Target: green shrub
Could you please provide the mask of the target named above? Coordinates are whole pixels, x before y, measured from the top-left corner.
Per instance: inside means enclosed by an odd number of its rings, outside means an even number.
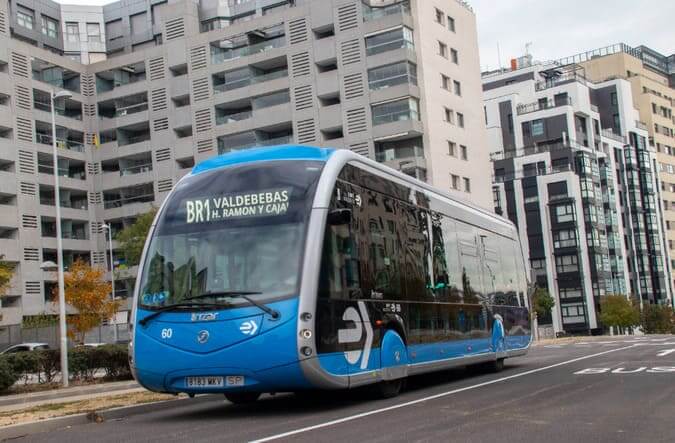
[[[130,370],[128,360],[127,346],[122,345],[106,345],[96,349],[100,352],[100,363],[105,371],[108,378],[130,377]]]
[[[54,378],[60,371],[60,350],[41,350],[35,352],[37,356],[38,368],[38,376],[40,382],[49,383],[53,382]]]
[[[92,380],[96,371],[100,366],[98,362],[98,357],[97,348],[79,347],[69,351],[68,355],[69,371],[72,377],[82,380]]]
[[[6,358],[0,358],[0,392],[4,392],[9,388],[16,382],[18,378],[16,374],[13,370],[12,365],[8,362]]]
[[[648,334],[667,334],[672,333],[675,329],[675,315],[672,308],[670,306],[645,304],[641,314],[641,322],[644,332]]]
[[[27,352],[19,352],[7,355],[5,358],[8,364],[10,365],[18,380],[23,380],[26,385],[30,379],[31,374],[36,374],[38,371],[38,359],[35,352],[25,351]]]

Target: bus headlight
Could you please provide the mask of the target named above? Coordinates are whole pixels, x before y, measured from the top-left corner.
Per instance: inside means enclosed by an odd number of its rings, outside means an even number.
[[[301,337],[305,339],[311,339],[312,335],[312,331],[308,329],[303,329],[300,333]]]

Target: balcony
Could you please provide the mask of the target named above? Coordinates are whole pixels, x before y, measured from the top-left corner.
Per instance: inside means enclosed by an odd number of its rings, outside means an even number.
[[[255,131],[218,137],[218,153],[222,154],[234,151],[242,150],[254,147],[269,146],[291,144],[293,143],[293,136],[291,128],[286,130],[272,133],[273,132]]]
[[[621,143],[623,145],[627,144],[627,142],[626,137],[618,134],[615,134],[612,130],[608,129],[602,129],[600,134],[604,137],[609,138],[616,141]]]
[[[57,89],[63,89],[74,92],[80,93],[80,73],[72,71],[46,61],[33,57],[31,60],[32,76],[34,80],[40,81],[51,85]]]
[[[526,104],[519,104],[517,107],[517,114],[521,115],[542,110],[551,109],[562,106],[567,106],[572,105],[571,99],[568,95],[554,100],[540,99],[539,101]]]
[[[415,120],[419,121],[419,105],[417,100],[412,98],[381,104],[372,105],[372,122],[373,126],[402,121]]]
[[[283,23],[263,29],[260,29],[218,41],[210,43],[211,53],[211,64],[219,64],[226,61],[261,53],[277,48],[285,46],[286,42]]]
[[[56,114],[60,116],[77,120],[82,120],[82,106],[80,102],[70,99],[62,99],[57,101],[57,105],[55,109]],[[33,91],[33,107],[38,110],[51,113],[51,94],[35,89]]]
[[[98,114],[100,119],[114,119],[142,112],[148,110],[148,103],[147,92],[142,93],[100,102],[98,104]]]
[[[380,19],[389,16],[398,14],[407,15],[411,15],[410,6],[408,1],[398,3],[381,7],[373,7],[363,4],[363,21],[367,22]]]
[[[86,180],[85,162],[81,161],[77,161],[64,158],[59,158],[58,167],[58,173],[60,177],[65,177],[82,181]],[[53,159],[50,155],[42,153],[38,153],[38,173],[46,174],[53,176],[54,172],[54,166]]]
[[[402,160],[419,159],[424,159],[424,151],[421,138],[410,139],[397,141],[377,142],[375,144],[375,151],[376,161],[383,163],[388,162],[393,162]]]
[[[219,113],[220,108],[216,107],[216,125],[221,125],[246,120],[251,118],[253,114],[252,110],[250,108],[246,110],[230,113]]]
[[[371,56],[385,52],[405,48],[414,50],[413,33],[410,28],[403,26],[396,29],[371,36],[366,38],[366,52],[367,56]]]
[[[107,71],[103,71],[96,73],[96,88],[98,94],[104,93],[126,85],[140,82],[146,80],[145,61],[134,63],[120,68]]]
[[[117,189],[104,192],[104,209],[118,208],[137,203],[150,203],[154,201],[154,192],[152,183],[148,183],[137,186]]]
[[[417,85],[417,66],[409,62],[401,62],[372,69],[368,71],[369,90],[375,91],[404,84],[408,84]]]
[[[57,148],[70,150],[76,152],[85,152],[85,145],[80,141],[69,139],[63,139],[57,137]],[[42,144],[52,146],[52,136],[47,134],[41,133],[36,133],[36,142]]]
[[[278,79],[288,77],[288,70],[286,65],[286,61],[284,56],[282,66],[275,68],[269,68],[265,70],[252,67],[248,67],[238,70],[222,73],[212,75],[213,83],[214,93],[221,93],[253,85],[259,84]]]

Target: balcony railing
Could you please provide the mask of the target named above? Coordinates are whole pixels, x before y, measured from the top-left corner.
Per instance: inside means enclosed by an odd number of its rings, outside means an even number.
[[[137,165],[132,167],[128,167],[120,170],[119,172],[120,176],[125,176],[138,174],[153,171],[152,162],[147,164]]]
[[[577,81],[584,84],[588,84],[587,80],[580,74],[575,71],[571,71],[573,72],[568,72],[557,77],[550,78],[545,81],[540,81],[535,84],[535,90],[538,91]]]
[[[519,179],[527,177],[548,175],[557,173],[573,171],[572,165],[566,164],[568,165],[564,165],[535,169],[526,171],[524,170],[519,170],[512,173],[499,175],[493,175],[493,183],[500,183]],[[560,198],[567,198],[567,195],[564,195]],[[552,196],[550,200],[555,199]]]
[[[216,116],[216,124],[219,125],[231,123],[246,120],[252,118],[252,110],[243,111],[238,113],[230,114],[226,115]]]
[[[136,203],[153,202],[154,200],[154,194],[146,194],[138,196],[128,197],[111,200],[104,200],[104,208],[107,209],[114,208],[118,208],[130,204]]]
[[[386,149],[378,152],[376,152],[376,159],[378,162],[382,162],[413,158],[417,158],[424,159],[424,149],[420,146],[410,146],[408,147],[402,147]]]
[[[60,207],[65,208],[84,210],[88,209],[88,203],[86,199],[85,200],[67,201],[61,201]],[[40,197],[40,204],[42,205],[55,206],[55,199],[46,197]]]
[[[627,143],[626,138],[627,137],[616,134],[611,130],[607,129],[602,129],[601,132],[602,136],[605,137],[612,139],[621,143],[625,145]]]
[[[377,115],[373,115],[373,125],[377,125],[395,122],[400,121],[415,120],[419,120],[419,113],[416,111],[410,109]]]
[[[290,136],[285,136],[255,141],[257,142],[247,143],[243,144],[234,146],[224,146],[224,143],[220,142],[218,148],[218,153],[221,154],[233,151],[237,151],[251,148],[255,147],[266,146],[293,144],[293,137],[289,135]]]
[[[414,50],[414,43],[403,38],[395,40],[381,43],[375,45],[371,45],[366,48],[366,54],[369,56],[389,51],[406,48]]]
[[[65,108],[59,107],[55,108],[57,115],[78,120],[82,120],[82,113],[69,113]],[[34,108],[40,110],[51,113],[51,107],[49,101],[33,100]]]
[[[285,46],[286,42],[285,36],[281,36],[276,38],[268,40],[255,44],[232,49],[222,50],[218,49],[218,52],[214,52],[211,56],[213,64],[223,63],[225,61],[252,55]]]
[[[141,103],[124,107],[116,108],[114,115],[114,118],[118,118],[127,115],[145,111],[148,110],[148,102],[144,102],[146,103]]]
[[[124,146],[139,143],[150,140],[151,138],[150,133],[146,134],[139,135],[123,138],[119,138],[117,139],[118,143],[118,146]]]
[[[578,150],[584,150],[588,152],[589,148],[580,145],[572,140],[568,140],[570,141],[535,145],[512,150],[500,152],[494,152],[490,154],[491,161],[521,157],[533,154],[549,152],[553,152],[559,150],[569,149]]]
[[[417,85],[417,77],[407,73],[396,75],[390,77],[369,81],[369,89],[374,91],[403,84],[410,84]]]
[[[519,104],[517,107],[517,114],[521,115],[542,110],[555,108],[556,107],[570,105],[572,104],[570,97],[563,97],[565,98],[560,98],[553,101],[549,100],[543,101],[539,101],[526,104]]]
[[[648,129],[646,123],[642,122],[636,119],[635,124],[638,129],[641,129],[647,131]]]
[[[382,7],[371,7],[364,4],[363,17],[364,22],[375,20],[385,17],[398,14],[410,15],[410,7],[408,2],[404,2]]]
[[[276,79],[283,78],[288,76],[288,70],[282,70],[280,71],[276,71],[265,74],[244,78],[231,82],[214,85],[214,93],[220,93],[252,85],[253,84],[259,84]]]
[[[84,152],[84,145],[82,142],[66,139],[61,139],[57,138],[57,147],[59,148],[66,149],[77,152]],[[36,133],[36,141],[41,144],[52,145],[52,138],[49,134]]]
[[[86,180],[86,175],[85,171],[74,172],[70,172],[68,168],[58,168],[59,176],[82,180]],[[38,172],[47,174],[52,175],[54,174],[54,169],[52,165],[38,164]]]

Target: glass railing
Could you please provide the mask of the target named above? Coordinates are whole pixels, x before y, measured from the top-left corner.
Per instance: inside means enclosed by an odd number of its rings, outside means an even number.
[[[220,154],[247,149],[255,147],[291,144],[293,143],[293,137],[289,135],[290,136],[285,136],[256,141],[256,142],[242,144],[230,146],[224,146],[227,144],[219,141],[218,146],[218,153]]]
[[[216,116],[216,124],[219,125],[231,123],[248,119],[252,117],[252,110],[248,110],[237,113],[225,115]]]
[[[413,158],[424,158],[424,151],[422,147],[418,146],[412,146],[408,147],[400,147],[382,150],[383,151],[376,152],[376,160],[379,162],[391,161],[395,160]]]
[[[74,172],[70,172],[68,168],[59,168],[58,170],[59,176],[69,178],[82,180],[86,180],[86,175],[85,171]],[[54,174],[54,169],[52,165],[48,165],[38,164],[38,172],[41,173],[52,175]]]
[[[148,104],[146,101],[145,103],[141,103],[124,107],[116,108],[114,115],[115,118],[121,117],[127,115],[145,111],[148,109]]]
[[[138,174],[152,171],[152,163],[147,163],[149,164],[138,165],[131,167],[120,169],[119,174],[121,176],[125,176]]]
[[[385,17],[393,15],[400,14],[410,15],[410,7],[408,2],[404,2],[382,7],[371,7],[364,4],[363,14],[363,18],[364,22],[375,20]]]
[[[403,84],[410,84],[417,85],[417,77],[406,74],[402,74],[393,76],[386,78],[375,80],[369,81],[369,90],[378,90]]]
[[[391,41],[369,46],[365,49],[368,56],[374,55],[385,52],[400,49],[406,48],[414,50],[414,46],[413,42],[401,38],[397,40]]]
[[[248,86],[252,84],[259,84],[276,79],[283,78],[288,76],[288,70],[282,70],[280,71],[276,71],[261,75],[253,76],[230,82],[214,85],[214,92],[220,93]]]
[[[373,125],[377,125],[400,121],[415,120],[419,120],[419,115],[417,111],[411,110],[403,110],[385,114],[377,115],[373,115]]]
[[[108,200],[104,200],[104,209],[114,208],[118,208],[130,204],[136,203],[153,202],[154,200],[154,194],[146,194],[138,196],[121,198],[120,199]]]
[[[256,54],[284,46],[286,42],[285,36],[281,36],[276,38],[264,41],[256,44],[230,49],[215,49],[211,56],[213,64],[223,63],[225,61]]]
[[[78,141],[57,138],[57,147],[63,149],[67,149],[73,151],[80,152],[84,152],[84,144]],[[52,145],[52,137],[46,134],[36,133],[36,141],[41,144]]]
[[[148,134],[139,135],[130,137],[123,138],[119,138],[117,139],[118,143],[118,146],[124,146],[139,143],[150,140],[151,139],[149,132]]]

